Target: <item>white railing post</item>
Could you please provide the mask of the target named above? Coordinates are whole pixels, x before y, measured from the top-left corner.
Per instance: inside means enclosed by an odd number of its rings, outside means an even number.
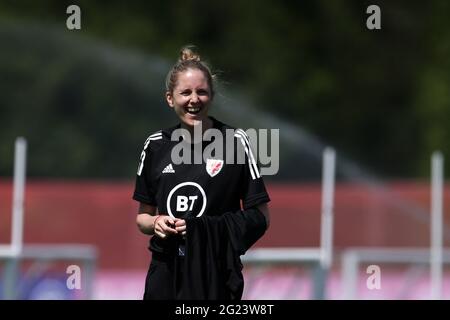
[[[431,183],[431,231],[430,266],[431,290],[431,299],[440,299],[442,298],[443,256],[442,258],[443,250],[443,176],[444,172],[443,167],[443,157],[441,153],[437,151],[432,154]]]
[[[26,139],[22,137],[17,137],[15,144],[14,169],[13,188],[12,222],[11,239],[11,247],[13,254],[19,255],[22,251],[23,246],[24,202],[25,190],[26,168],[26,163],[27,143]]]
[[[321,253],[322,251],[321,268],[328,269],[332,266],[333,242],[333,219],[335,172],[335,152],[333,148],[328,147],[324,149],[323,158],[322,187],[322,197],[321,228]]]

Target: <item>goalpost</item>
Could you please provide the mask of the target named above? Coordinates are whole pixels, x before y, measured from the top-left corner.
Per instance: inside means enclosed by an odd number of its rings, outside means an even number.
[[[431,157],[431,201],[430,210],[431,214],[430,229],[430,247],[402,248],[387,248],[383,247],[371,248],[352,248],[348,249],[343,253],[341,270],[343,287],[343,299],[356,299],[357,295],[358,275],[361,263],[383,263],[393,265],[410,264],[430,266],[430,299],[442,299],[443,283],[443,265],[450,265],[450,249],[444,250],[443,243],[443,230],[444,222],[443,217],[444,159],[440,151],[435,151]]]
[[[39,265],[39,267],[33,269],[33,265],[30,269],[37,270],[40,274],[44,271],[48,264],[58,261],[79,261],[81,264],[81,280],[84,299],[93,299],[93,280],[95,271],[95,267],[98,255],[96,247],[89,245],[66,244],[50,245],[23,245],[23,239],[24,217],[24,209],[26,177],[27,141],[22,137],[18,137],[15,142],[14,165],[12,208],[11,239],[9,244],[0,245],[0,261],[5,265],[2,273],[3,291],[3,299],[20,299],[21,293],[19,289],[20,268],[22,261],[27,260],[33,261],[35,265]],[[36,270],[33,275],[36,276]]]
[[[383,263],[396,266],[404,264],[413,264],[425,266],[429,266],[430,290],[430,299],[442,299],[443,285],[443,265],[450,265],[450,249],[444,250],[443,243],[443,204],[444,160],[441,152],[433,152],[431,159],[431,164],[430,247],[400,248],[373,247],[369,248],[363,248],[359,247],[349,248],[342,253],[341,266],[342,299],[355,299],[357,295],[358,276],[360,265],[364,263]],[[321,243],[320,248],[263,248],[250,250],[242,258],[243,263],[254,266],[271,265],[278,265],[309,266],[312,271],[312,279],[314,283],[311,299],[326,299],[325,286],[328,272],[332,264],[333,250],[333,210],[335,158],[334,150],[326,148],[323,154],[322,199],[321,231]]]
[[[26,169],[26,163],[27,141],[22,137],[18,137],[15,142],[14,165],[13,187],[12,210],[11,242],[10,244],[0,246],[0,255],[7,257],[16,257],[20,255],[22,251],[23,237],[23,220],[25,187]]]
[[[335,150],[330,147],[326,147],[323,152],[322,181],[321,216],[320,243],[320,247],[306,248],[266,248],[252,249],[242,256],[242,262],[247,265],[284,265],[309,266],[312,272],[313,290],[311,297],[313,299],[326,299],[326,282],[329,270],[331,268],[333,255],[333,220],[334,198],[335,174]]]

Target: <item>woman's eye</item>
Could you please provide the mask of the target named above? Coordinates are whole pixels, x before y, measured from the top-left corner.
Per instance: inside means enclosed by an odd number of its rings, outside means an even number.
[[[197,94],[200,95],[206,95],[209,93],[205,90],[199,90]]]
[[[191,92],[189,91],[183,91],[182,90],[181,95],[186,96],[190,95]]]

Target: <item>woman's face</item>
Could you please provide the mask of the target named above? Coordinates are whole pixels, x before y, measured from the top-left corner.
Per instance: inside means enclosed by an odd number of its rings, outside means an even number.
[[[211,100],[211,90],[206,77],[202,71],[197,69],[188,69],[179,73],[178,76],[177,83],[172,93],[166,93],[166,98],[169,106],[173,108],[180,119],[186,126],[191,127],[199,123],[197,121],[203,121],[208,119],[208,111]]]

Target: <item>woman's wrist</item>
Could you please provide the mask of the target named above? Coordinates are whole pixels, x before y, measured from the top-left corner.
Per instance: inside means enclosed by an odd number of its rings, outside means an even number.
[[[153,230],[155,230],[156,224],[158,220],[158,219],[162,217],[162,215],[157,215],[153,223]]]

